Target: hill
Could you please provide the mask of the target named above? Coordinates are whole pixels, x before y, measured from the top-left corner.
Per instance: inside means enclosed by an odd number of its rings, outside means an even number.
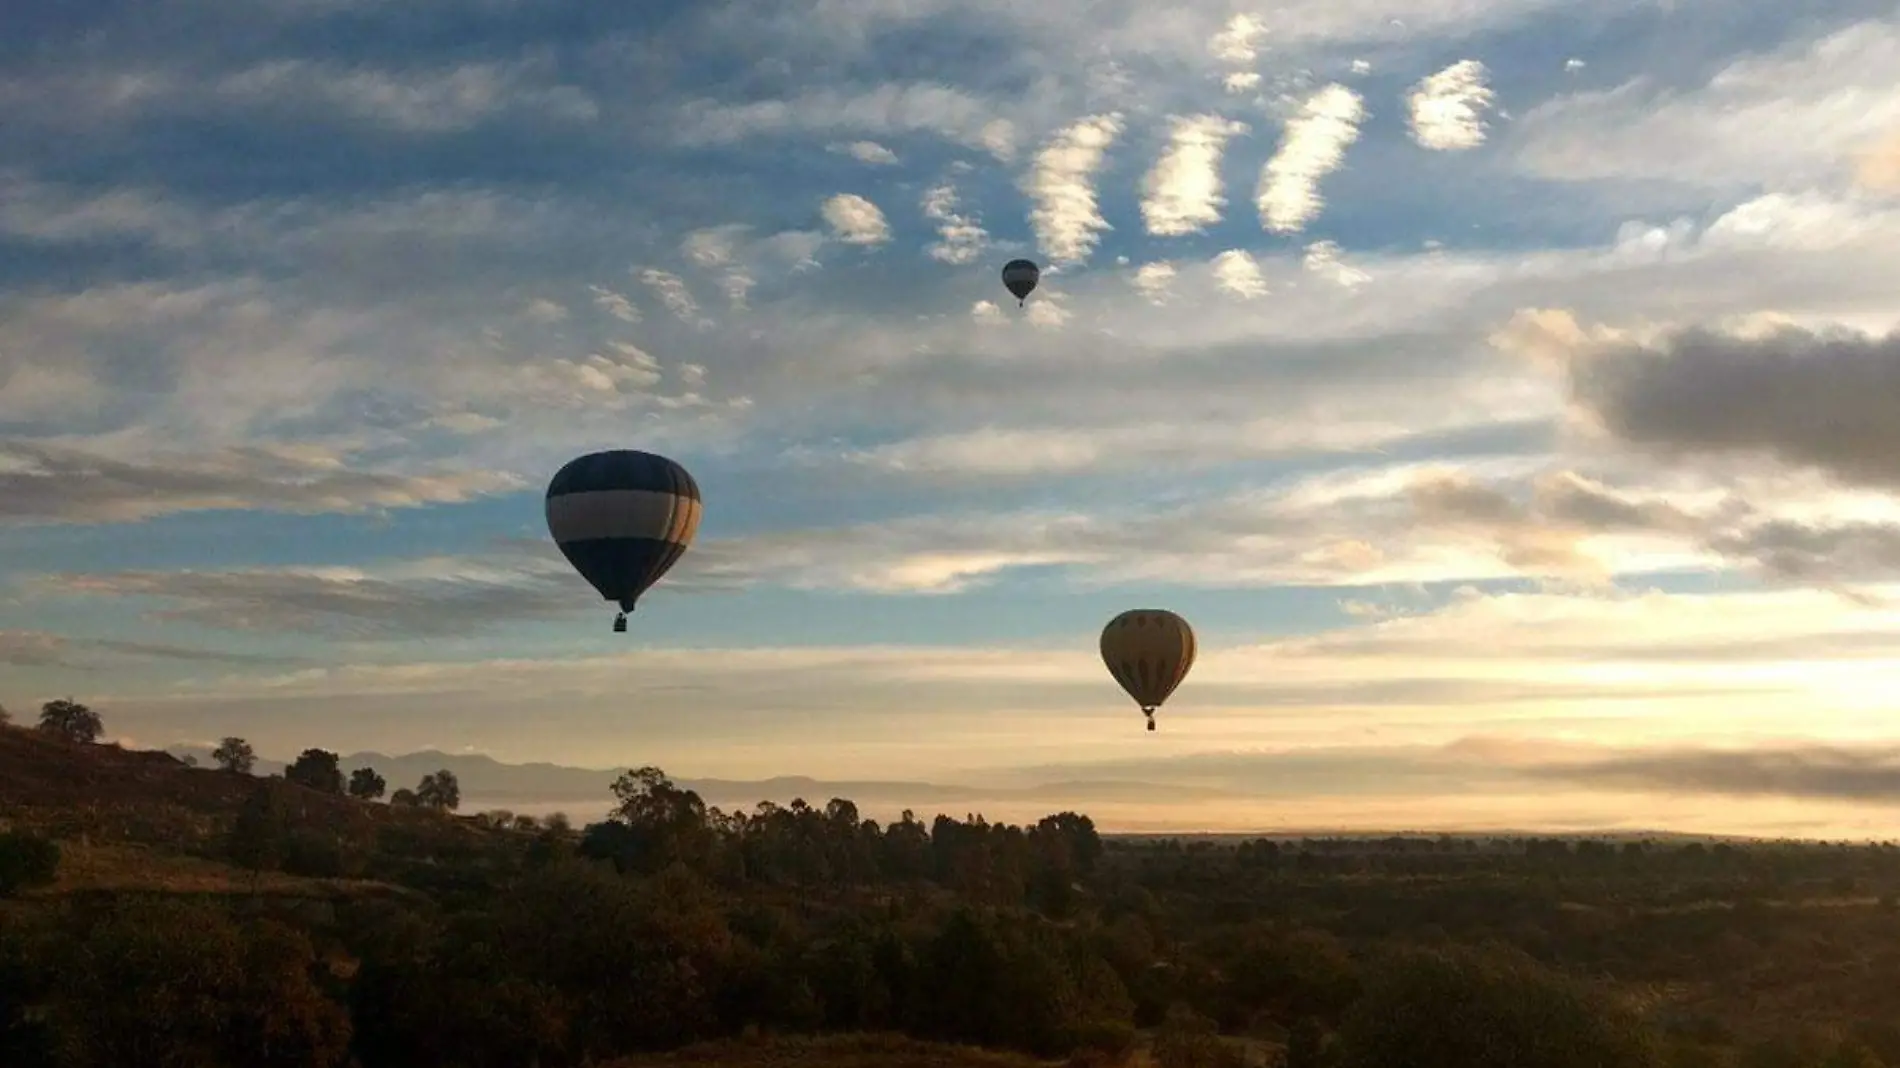
[[[876,822],[847,799],[715,815],[689,785],[649,773],[622,819],[578,828],[367,803],[269,778],[190,767],[171,755],[61,742],[22,728],[0,728],[0,1063],[34,1066],[137,1063],[153,1049],[165,1063],[333,1068],[576,1066],[1028,1068],[1039,1063],[1214,1068],[1281,1063],[1419,1068],[1410,1051],[1430,1047],[1464,1068],[1900,1066],[1900,849],[1771,843],[1430,836],[1114,838],[1071,811],[1017,826],[976,816]],[[162,1021],[122,996],[125,990],[168,991]]]

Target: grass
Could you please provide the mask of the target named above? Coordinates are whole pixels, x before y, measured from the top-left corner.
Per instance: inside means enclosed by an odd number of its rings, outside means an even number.
[[[254,880],[252,872],[218,861],[134,843],[63,843],[58,882],[28,896],[104,893],[143,893],[193,895],[259,894],[267,896],[317,898],[334,898],[415,894],[407,889],[384,883],[362,880],[299,877],[278,872],[261,872]]]
[[[610,1068],[689,1068],[695,1066],[726,1068],[1050,1068],[1067,1062],[1046,1062],[1020,1055],[967,1047],[920,1042],[901,1036],[878,1034],[740,1039],[697,1045],[666,1053],[632,1057],[610,1062]]]

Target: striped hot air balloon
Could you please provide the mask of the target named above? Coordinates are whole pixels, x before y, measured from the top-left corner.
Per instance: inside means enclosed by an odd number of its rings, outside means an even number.
[[[1156,609],[1135,609],[1121,613],[1106,624],[1100,639],[1101,655],[1112,676],[1142,708],[1149,732],[1155,730],[1154,714],[1188,674],[1196,657],[1196,638],[1186,620],[1171,611]]]
[[[1003,283],[1008,291],[1019,299],[1019,307],[1023,304],[1027,296],[1038,286],[1040,270],[1034,262],[1024,259],[1015,259],[1005,264],[1001,273]]]
[[[614,623],[616,633],[626,630],[626,613],[634,611],[637,600],[675,564],[695,537],[703,507],[696,481],[682,466],[664,456],[633,450],[613,450],[583,455],[565,464],[549,483],[545,502],[548,527],[562,554],[605,600],[617,603],[621,611]]]

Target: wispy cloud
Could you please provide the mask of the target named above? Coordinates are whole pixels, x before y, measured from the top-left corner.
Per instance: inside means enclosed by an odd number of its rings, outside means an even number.
[[[1346,148],[1358,138],[1358,128],[1366,113],[1360,95],[1343,85],[1331,84],[1309,97],[1296,117],[1288,121],[1278,150],[1262,169],[1255,202],[1264,228],[1276,232],[1297,232],[1319,214],[1323,203],[1319,190],[1320,182],[1343,163]]]
[[[988,241],[987,231],[972,218],[959,212],[955,186],[945,183],[930,187],[923,195],[920,206],[925,216],[937,225],[939,240],[928,247],[928,254],[934,259],[953,265],[965,265],[974,262],[982,253]]]
[[[438,134],[464,130],[509,110],[519,110],[541,121],[589,122],[599,116],[599,106],[587,93],[573,86],[536,84],[532,65],[471,64],[434,71],[381,71],[371,68],[346,68],[298,58],[269,61],[226,76],[218,84],[217,93],[229,101],[250,105],[279,104],[333,109],[343,115],[410,133]]]
[[[1107,151],[1123,128],[1122,116],[1112,113],[1085,118],[1061,131],[1037,153],[1023,190],[1035,203],[1029,217],[1043,253],[1058,263],[1085,260],[1110,225],[1101,215],[1093,183]]]
[[[1217,115],[1207,114],[1173,118],[1169,146],[1144,178],[1141,211],[1148,233],[1160,236],[1175,236],[1202,231],[1206,226],[1219,222],[1225,201],[1222,192],[1220,165],[1227,140],[1249,130],[1244,123],[1227,120]]]
[[[0,521],[73,522],[130,522],[178,512],[233,509],[273,510],[298,513],[354,512],[465,500],[519,486],[517,479],[493,472],[467,471],[417,475],[378,472],[353,464],[348,454],[320,446],[248,446],[207,453],[147,454],[136,460],[114,458],[97,452],[52,444],[0,439]]]
[[[627,296],[614,290],[598,285],[589,285],[589,290],[592,294],[596,307],[614,318],[627,323],[638,323],[641,319],[640,312]]]
[[[1466,59],[1453,64],[1419,81],[1408,93],[1406,101],[1412,139],[1422,146],[1434,151],[1455,151],[1472,149],[1482,144],[1486,133],[1484,114],[1496,96],[1487,83],[1488,70],[1481,61]]]
[[[636,275],[641,282],[649,287],[667,308],[680,319],[689,322],[699,320],[700,306],[683,280],[678,275],[656,268],[648,267],[639,269]]]
[[[828,151],[848,155],[862,163],[880,166],[897,166],[900,161],[896,153],[887,147],[874,141],[860,140],[847,143],[837,143],[827,146]]]

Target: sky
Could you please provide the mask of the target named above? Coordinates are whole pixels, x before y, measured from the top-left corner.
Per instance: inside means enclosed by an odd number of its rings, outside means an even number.
[[[1900,815],[1900,5],[1875,1],[1187,0],[658,0],[617,6],[473,0],[85,0],[16,13],[0,48],[0,698],[18,716],[55,695],[85,700],[128,745],[202,744],[235,733],[266,753],[439,750],[588,767],[659,765],[679,777],[1151,784],[1155,805],[1097,798],[1122,826],[1621,827],[1884,838]],[[546,481],[566,459],[606,447],[659,451],[690,469],[706,499],[696,543],[617,635],[612,612],[554,550],[542,514]],[[1168,607],[1192,621],[1202,651],[1150,734],[1097,655],[1101,624],[1126,607]],[[1042,287],[1019,309],[997,276],[1018,255],[1044,265]]]

